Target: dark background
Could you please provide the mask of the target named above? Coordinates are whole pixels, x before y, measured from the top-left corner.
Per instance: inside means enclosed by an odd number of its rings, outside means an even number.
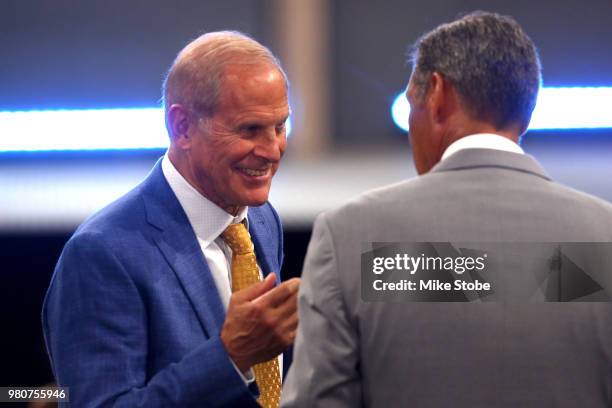
[[[0,110],[153,106],[159,103],[161,83],[165,72],[176,54],[187,42],[204,32],[222,29],[237,29],[250,34],[276,52],[278,43],[270,26],[274,11],[274,2],[270,0],[179,1],[145,0],[80,1],[74,0],[39,1],[31,0],[11,0],[0,3]],[[612,1],[602,0],[541,2],[533,1],[463,1],[453,0],[418,2],[400,1],[330,0],[331,39],[332,152],[376,150],[386,152],[404,149],[409,158],[409,149],[405,135],[390,120],[389,107],[394,98],[405,86],[410,71],[404,59],[409,45],[422,33],[467,11],[482,9],[512,14],[538,44],[544,69],[544,84],[549,86],[594,85],[612,85],[612,23]],[[0,342],[0,386],[37,386],[52,380],[41,334],[40,315],[42,300],[56,261],[64,244],[77,224],[37,229],[35,221],[25,229],[3,228],[9,222],[0,213],[0,305],[2,312],[2,334]],[[612,196],[608,179],[612,171],[611,156],[612,130],[591,131],[531,132],[525,137],[524,147],[539,158],[555,177],[570,185],[608,199]],[[112,161],[121,165],[140,160],[149,168],[163,151],[134,153],[112,152],[83,153],[0,154],[0,172],[8,181],[11,174],[69,164],[77,174],[85,164]],[[283,273],[285,277],[299,274],[311,230],[312,216],[307,223],[285,225],[286,262]],[[1,189],[10,194],[16,187],[8,183]]]

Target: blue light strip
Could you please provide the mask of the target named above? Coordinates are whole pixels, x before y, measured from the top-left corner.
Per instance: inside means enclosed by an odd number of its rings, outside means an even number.
[[[540,91],[535,109],[530,123],[529,130],[580,129],[612,128],[612,87],[543,87]],[[403,130],[408,131],[408,117],[410,108],[403,92],[397,96],[392,105],[391,112],[394,123]]]
[[[106,149],[134,149],[163,148],[168,146],[169,141],[164,125],[163,111],[157,108],[127,109],[63,110],[0,112],[0,151],[10,152],[15,151],[93,150]]]
[[[57,110],[0,112],[0,152],[25,152],[48,151],[136,149],[166,149],[170,141],[165,128],[163,110],[159,108],[130,108],[128,109]],[[287,121],[287,136],[291,130],[291,122]]]

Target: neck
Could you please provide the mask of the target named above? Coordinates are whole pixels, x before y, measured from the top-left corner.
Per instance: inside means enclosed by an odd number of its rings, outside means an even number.
[[[498,135],[506,138],[518,144],[520,135],[518,129],[511,128],[505,129],[497,129],[492,125],[485,123],[472,122],[461,126],[454,127],[451,132],[443,138],[440,147],[439,156],[441,158],[444,151],[454,142],[465,137],[476,134],[489,133]]]
[[[228,207],[224,208],[223,209],[231,215],[235,217],[240,211],[240,210],[245,207],[233,206],[232,207]]]
[[[177,151],[171,147],[168,151],[168,158],[178,172],[190,185],[204,197],[231,215],[236,216],[244,206],[229,205],[217,199],[211,194],[207,194],[197,181],[197,178],[193,171],[193,166],[188,165],[189,158]]]

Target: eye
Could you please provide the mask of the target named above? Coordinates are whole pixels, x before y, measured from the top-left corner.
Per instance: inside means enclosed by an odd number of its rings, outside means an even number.
[[[255,124],[247,124],[240,127],[240,132],[246,135],[250,135],[251,136],[256,134],[261,131],[261,125]]]
[[[276,125],[275,130],[276,128],[276,133],[281,133],[285,131],[286,125],[286,121],[284,121]]]

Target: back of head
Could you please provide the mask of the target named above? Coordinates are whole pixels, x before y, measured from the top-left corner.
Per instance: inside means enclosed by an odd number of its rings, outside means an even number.
[[[229,65],[242,64],[264,65],[269,64],[278,68],[287,83],[287,77],[279,62],[269,49],[246,35],[235,31],[221,31],[204,34],[193,41],[180,51],[168,72],[163,85],[163,96],[166,113],[173,104],[180,104],[196,113],[209,116],[214,113],[219,95],[225,69]]]
[[[437,72],[446,78],[456,89],[465,110],[475,118],[489,122],[499,130],[518,125],[524,131],[528,126],[536,101],[541,79],[539,58],[534,44],[513,18],[493,13],[481,12],[474,12],[450,23],[441,25],[423,36],[416,42],[412,56],[413,68],[412,81],[421,97],[426,94],[428,78],[433,72]]]

